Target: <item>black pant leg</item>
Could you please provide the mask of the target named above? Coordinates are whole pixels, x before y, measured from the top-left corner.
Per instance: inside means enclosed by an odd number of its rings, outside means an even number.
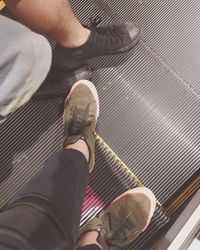
[[[64,149],[53,154],[47,161],[43,169],[33,178],[25,186],[9,203],[0,215],[0,245],[3,241],[2,236],[9,239],[6,242],[16,241],[26,245],[26,250],[33,249],[41,250],[74,249],[77,234],[79,227],[82,205],[89,177],[88,164],[83,154],[78,151],[70,149]]]
[[[75,250],[102,250],[98,245],[94,244],[89,244],[91,245],[87,245],[83,247],[79,247]]]

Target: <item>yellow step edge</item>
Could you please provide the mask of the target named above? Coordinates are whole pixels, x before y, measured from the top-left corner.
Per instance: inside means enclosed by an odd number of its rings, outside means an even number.
[[[5,6],[5,5],[3,1],[0,1],[0,12]]]
[[[193,182],[189,184],[179,196],[166,208],[165,207],[166,212],[170,215],[174,215],[172,214],[182,205],[187,201],[187,199],[191,197],[200,187],[200,178],[198,175]]]
[[[112,149],[98,134],[96,134],[96,138],[100,143],[114,159],[118,162],[131,178],[135,181],[136,181],[139,186],[144,186],[144,185],[141,181],[131,170],[120,158]],[[160,203],[158,200],[158,199],[155,200],[157,200],[157,204],[161,209],[162,207],[161,201]]]

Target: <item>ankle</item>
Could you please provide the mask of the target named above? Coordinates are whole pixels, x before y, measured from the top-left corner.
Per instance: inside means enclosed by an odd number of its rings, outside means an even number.
[[[72,144],[67,145],[65,148],[68,149],[74,149],[81,152],[85,157],[88,162],[89,160],[89,151],[88,147],[86,143],[83,139],[79,139],[79,140]]]
[[[60,45],[64,47],[71,48],[75,48],[81,46],[86,43],[89,37],[91,32],[90,30],[85,28],[82,26],[76,29],[76,32],[71,32],[73,33],[66,35],[68,36],[62,36],[58,37],[57,42]]]
[[[79,240],[77,244],[77,247],[84,247],[84,246],[93,244],[98,246],[101,249],[103,249],[101,245],[99,244],[97,240],[99,235],[99,232],[93,231],[89,231],[84,234],[82,236]]]

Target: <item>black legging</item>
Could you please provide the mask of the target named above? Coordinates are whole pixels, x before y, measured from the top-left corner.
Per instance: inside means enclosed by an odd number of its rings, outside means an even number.
[[[0,250],[71,250],[75,248],[80,221],[81,211],[84,198],[85,192],[89,177],[88,164],[83,154],[78,151],[70,149],[64,149],[53,154],[47,161],[43,169],[33,178],[25,186],[2,210],[0,214]],[[101,249],[96,245],[89,245],[78,249],[93,250]]]

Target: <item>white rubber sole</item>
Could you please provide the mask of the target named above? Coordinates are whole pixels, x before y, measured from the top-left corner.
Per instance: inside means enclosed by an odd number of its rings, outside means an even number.
[[[99,100],[97,91],[93,83],[87,80],[80,80],[76,82],[72,87],[66,99],[66,100],[71,97],[71,96],[73,93],[75,89],[76,88],[81,85],[83,85],[87,87],[89,89],[93,96],[97,106],[97,110],[96,119],[97,120],[99,116]]]

